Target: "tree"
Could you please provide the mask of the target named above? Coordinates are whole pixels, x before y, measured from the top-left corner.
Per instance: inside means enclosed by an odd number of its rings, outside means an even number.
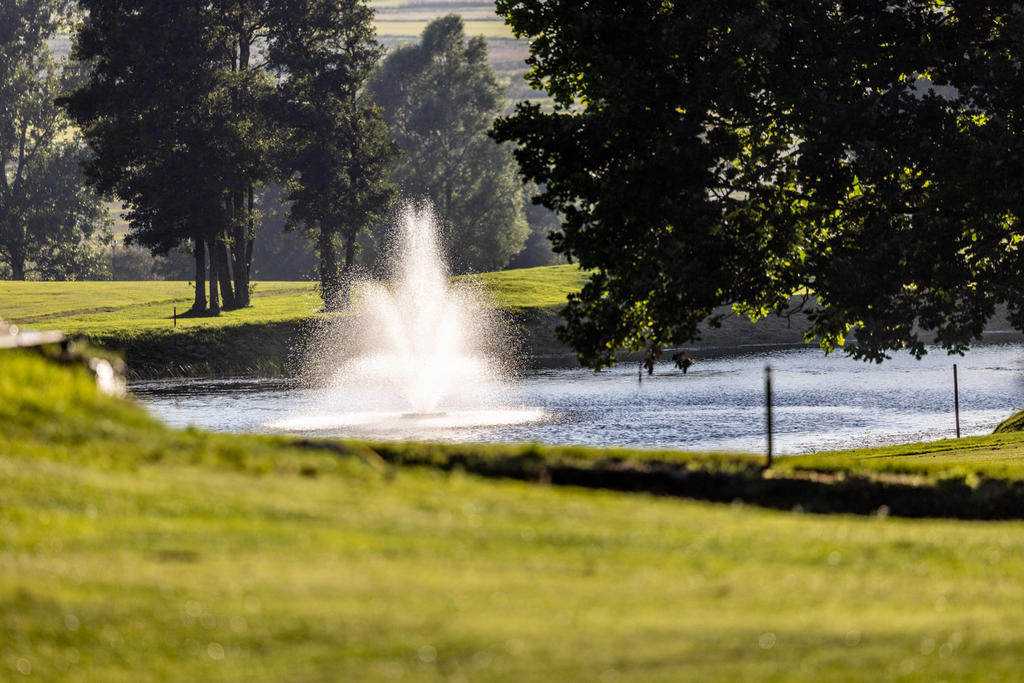
[[[162,254],[189,240],[195,257],[195,292],[193,313],[220,312],[220,292],[218,275],[218,248],[227,224],[223,184],[218,182],[220,154],[215,145],[218,115],[212,95],[217,90],[213,66],[218,59],[213,42],[205,38],[209,21],[201,2],[104,2],[85,0],[80,4],[89,12],[77,35],[72,53],[89,63],[88,80],[61,102],[82,128],[92,153],[85,167],[89,181],[101,194],[121,200],[129,230],[125,241],[148,248],[153,254]],[[204,289],[207,281],[206,254],[209,258],[209,300]]]
[[[541,205],[533,203],[532,198],[538,194],[539,190],[535,184],[529,184],[524,189],[524,214],[530,230],[522,250],[514,256],[507,266],[511,268],[525,268],[546,266],[564,263],[564,259],[554,252],[549,238],[550,234],[557,232],[561,224],[558,215]]]
[[[785,82],[796,74],[778,69],[776,89],[798,140],[793,186],[804,203],[780,207],[782,212],[803,214],[802,260],[787,265],[801,287],[814,290],[819,302],[810,309],[810,336],[818,338],[827,351],[838,347],[851,330],[857,338],[844,349],[853,356],[881,362],[889,351],[903,348],[920,358],[930,341],[953,353],[962,352],[981,334],[999,302],[1019,305],[1022,268],[1006,247],[1019,239],[1019,228],[976,199],[978,172],[989,186],[1008,149],[984,151],[983,111],[978,107],[984,87],[978,77],[991,66],[992,38],[1005,18],[971,4],[904,3],[863,7],[845,2],[841,12],[814,15],[814,23],[795,8],[791,13],[813,29],[820,46],[833,45],[839,59],[807,61],[817,72],[798,87]],[[988,56],[972,66],[964,55],[979,51]],[[836,82],[841,85],[825,99],[821,92]]]
[[[861,252],[849,249],[822,259],[824,264],[876,273],[875,283],[859,278],[857,287],[830,286],[826,322],[835,326],[842,315],[860,314],[868,322],[857,331],[857,345],[872,348],[897,348],[901,342],[917,353],[923,352],[919,329],[933,331],[936,344],[960,352],[981,335],[997,304],[1006,303],[1012,326],[1024,330],[1024,255],[1019,246],[1022,240],[1024,149],[1020,141],[1024,109],[1019,95],[1024,84],[1020,66],[1024,60],[1024,8],[1014,3],[975,3],[961,1],[946,3],[935,25],[926,32],[929,47],[942,47],[931,55],[929,73],[940,88],[919,81],[913,105],[893,115],[891,126],[906,143],[900,155],[904,175],[916,189],[890,221],[901,230],[888,240],[894,253],[882,258],[882,247],[868,248],[869,241],[859,239]]]
[[[372,78],[368,90],[381,107],[392,134],[404,154],[396,164],[392,176],[403,194],[415,200],[429,199],[445,227],[444,241],[456,271],[495,270],[505,266],[522,248],[528,232],[522,209],[522,189],[508,145],[496,145],[485,133],[504,106],[504,89],[487,60],[487,46],[483,36],[466,39],[461,18],[453,14],[436,20],[425,26],[420,43],[398,47],[388,55]]]
[[[312,241],[300,231],[286,230],[286,222],[289,205],[283,201],[284,188],[272,182],[257,197],[257,206],[260,216],[259,233],[254,247],[253,270],[254,278],[258,280],[312,280],[316,277],[317,258]]]
[[[272,151],[276,127],[265,111],[277,85],[273,75],[279,66],[259,53],[264,49],[272,53],[274,42],[294,39],[288,32],[295,27],[280,21],[287,15],[274,0],[234,0],[207,5],[212,17],[211,35],[216,39],[225,60],[219,64],[218,79],[223,86],[217,93],[219,111],[230,113],[219,132],[224,163],[222,178],[228,224],[226,241],[230,249],[234,307],[244,307],[250,304],[249,282],[256,225],[255,194],[258,188],[274,178],[277,170],[273,162]]]
[[[999,129],[978,124],[985,108],[976,89],[991,60],[993,36],[1011,37],[1006,10],[915,0],[893,3],[791,1],[670,3],[648,0],[628,4],[599,0],[580,13],[578,3],[502,0],[496,3],[518,35],[531,37],[530,81],[554,96],[554,112],[526,103],[494,126],[495,138],[520,144],[516,154],[525,176],[543,186],[542,203],[563,215],[563,227],[554,237],[555,249],[592,272],[588,284],[567,305],[562,337],[577,349],[581,362],[597,367],[614,362],[616,349],[690,342],[719,305],[729,304],[754,318],[807,305],[812,325],[809,331],[828,351],[841,346],[852,331],[857,340],[845,349],[857,357],[881,360],[889,350],[904,348],[919,356],[927,350],[923,330],[949,351],[958,352],[979,335],[995,304],[1003,300],[1019,311],[1022,270],[1013,246],[1020,241],[1018,222],[1004,200],[988,208],[969,198],[979,181],[993,188],[992,172],[981,169],[1005,154],[1007,137],[976,152],[971,146]],[[923,86],[925,73],[956,87],[939,92]],[[817,299],[792,300],[799,291],[812,291]],[[1000,64],[1021,64],[1018,51]]]
[[[101,247],[110,241],[109,217],[99,198],[83,187],[78,163],[82,155],[78,139],[61,110],[53,104],[55,96],[77,76],[74,64],[56,62],[46,42],[71,17],[71,3],[54,0],[16,0],[0,6],[0,264],[13,279],[24,280],[29,274],[44,279],[77,279],[106,276],[101,263]]]
[[[289,226],[309,229],[317,234],[321,296],[327,310],[339,310],[347,305],[358,236],[377,222],[393,199],[394,190],[387,173],[397,151],[377,108],[363,94],[365,83],[382,52],[374,37],[372,11],[363,0],[291,0],[282,4],[284,17],[293,25],[273,47],[271,58],[289,75],[282,88],[282,110],[285,127],[282,163],[289,177],[286,198],[291,203],[288,215]],[[344,252],[344,264],[339,270],[338,251]]]
[[[89,80],[63,101],[80,124],[94,154],[86,169],[93,185],[106,195],[115,196],[125,203],[130,240],[161,254],[191,239],[196,260],[196,295],[193,311],[206,310],[204,257],[209,254],[209,311],[219,313],[221,297],[228,308],[248,305],[251,262],[256,216],[254,200],[257,187],[274,176],[270,153],[271,125],[264,113],[266,101],[274,86],[270,63],[258,54],[273,38],[276,3],[246,0],[218,3],[195,0],[167,3],[150,0],[81,0],[88,13],[76,39],[75,54],[90,64]]]

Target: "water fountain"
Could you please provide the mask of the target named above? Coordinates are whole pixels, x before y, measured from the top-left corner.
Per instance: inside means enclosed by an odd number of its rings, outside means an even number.
[[[776,377],[776,444],[783,453],[901,443],[952,436],[950,367],[943,355],[930,354],[920,362],[904,354],[876,367],[812,349],[785,349],[707,358],[685,376],[673,368],[637,384],[634,366],[621,366],[599,373],[567,368],[541,370],[512,380],[494,350],[508,345],[482,289],[467,280],[449,281],[437,243],[436,227],[428,211],[408,209],[399,221],[389,284],[367,282],[355,284],[353,313],[327,319],[310,365],[319,369],[316,382],[209,382],[172,383],[170,389],[134,387],[163,419],[177,426],[195,425],[214,430],[283,432],[338,437],[504,443],[515,442],[688,449],[760,450],[764,443],[762,415],[763,367],[770,362]],[[961,414],[967,435],[987,433],[1024,404],[1024,381],[1020,380],[1024,345],[978,347],[960,362],[960,387],[971,408]]]
[[[348,432],[355,436],[430,438],[436,431],[521,423],[545,419],[543,410],[508,406],[505,392],[510,374],[507,364],[495,351],[508,336],[481,286],[470,278],[451,282],[438,241],[438,223],[429,207],[408,205],[396,221],[394,245],[390,252],[390,281],[353,283],[353,316],[336,322],[344,331],[332,344],[357,351],[339,364],[328,380],[319,404],[332,408],[324,414],[296,416],[266,424],[271,430]],[[322,364],[333,354],[319,353],[317,363]]]

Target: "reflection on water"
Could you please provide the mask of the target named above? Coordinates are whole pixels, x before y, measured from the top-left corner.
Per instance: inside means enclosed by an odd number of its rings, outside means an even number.
[[[137,383],[131,389],[158,416],[176,427],[190,424],[222,431],[284,432],[322,436],[474,442],[533,442],[609,446],[760,451],[764,449],[763,371],[766,364],[773,366],[776,449],[791,453],[954,437],[952,363],[958,363],[962,434],[988,434],[1000,421],[1024,406],[1024,345],[978,347],[965,357],[950,357],[935,351],[920,362],[901,354],[880,365],[860,363],[840,356],[827,357],[815,349],[796,349],[712,359],[699,359],[686,376],[665,362],[640,382],[635,364],[595,373],[583,370],[547,370],[531,373],[512,385],[498,403],[492,405],[473,395],[440,404],[432,414],[407,416],[408,406],[389,405],[371,389],[332,393],[302,387],[296,380],[170,381]]]

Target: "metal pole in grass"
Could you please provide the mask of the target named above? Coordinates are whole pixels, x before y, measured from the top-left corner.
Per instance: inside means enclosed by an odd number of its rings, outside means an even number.
[[[955,405],[956,435],[958,439],[961,437],[959,410],[958,380],[957,373],[957,364],[953,364],[954,397]]]
[[[765,393],[767,440],[767,461],[766,468],[770,468],[772,464],[773,450],[773,430],[772,407],[772,391],[771,368],[768,364],[765,369]]]

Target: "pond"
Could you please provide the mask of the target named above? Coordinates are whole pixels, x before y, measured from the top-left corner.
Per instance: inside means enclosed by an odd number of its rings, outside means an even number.
[[[434,413],[409,415],[399,407],[383,403],[374,388],[335,390],[305,387],[297,380],[177,380],[134,383],[130,390],[155,415],[169,424],[233,432],[291,433],[317,436],[462,442],[536,442],[554,444],[763,452],[765,448],[764,366],[772,366],[775,440],[776,453],[797,453],[955,437],[953,363],[958,365],[961,434],[989,434],[1000,421],[1024,407],[1024,344],[982,345],[961,358],[934,351],[920,361],[901,353],[878,366],[808,348],[768,351],[698,359],[685,376],[670,363],[660,363],[652,376],[640,376],[634,363],[596,373],[579,369],[535,370],[506,385],[497,397],[471,395],[442,404]]]

